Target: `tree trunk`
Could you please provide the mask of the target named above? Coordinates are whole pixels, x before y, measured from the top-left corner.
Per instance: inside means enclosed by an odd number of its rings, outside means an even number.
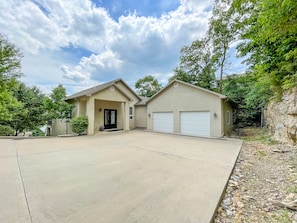
[[[221,65],[220,70],[220,91],[218,92],[222,93],[222,85],[223,75],[226,58],[227,48],[224,43],[224,50],[223,52]]]

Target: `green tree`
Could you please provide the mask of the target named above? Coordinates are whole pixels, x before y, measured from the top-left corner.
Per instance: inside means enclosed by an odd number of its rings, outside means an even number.
[[[271,96],[269,86],[262,86],[263,82],[258,82],[257,79],[253,73],[249,73],[242,75],[230,75],[222,82],[223,86],[223,91],[222,93],[228,96],[228,98],[233,105],[233,111],[234,117],[233,121],[234,127],[242,127],[255,125],[260,126],[261,124],[261,118],[264,108]]]
[[[175,71],[178,78],[180,74],[186,81],[190,83],[204,88],[213,90],[216,88],[215,84],[215,76],[214,63],[213,63],[211,47],[208,38],[204,38],[199,40],[194,41],[190,46],[184,46],[181,50],[180,64],[180,68],[176,68]],[[185,73],[189,76],[186,78]]]
[[[57,87],[52,90],[52,92],[49,97],[45,98],[44,105],[47,111],[48,120],[59,119],[70,119],[71,117],[72,110],[74,106],[70,104],[65,101],[66,97],[66,89],[62,86],[64,85],[58,85]]]
[[[160,90],[161,90],[162,86],[161,85],[158,81],[157,79],[150,75],[148,75],[143,78],[138,80],[135,84],[136,92],[141,96],[150,97],[152,96]]]
[[[251,114],[245,109],[246,105],[246,96],[249,90],[250,86],[254,84],[254,81],[251,80],[248,76],[249,75],[230,75],[222,82],[223,88],[223,92],[221,92],[227,96],[228,96],[228,100],[231,102],[233,109],[233,125],[235,128],[248,126],[253,124],[255,120]]]
[[[68,134],[68,124],[70,120],[72,115],[72,111],[75,105],[71,104],[70,104],[65,101],[66,97],[66,90],[61,84],[52,90],[52,92],[49,97],[48,97],[44,100],[44,104],[47,114],[47,120],[48,122],[52,121],[56,119],[66,119],[66,134]]]
[[[14,111],[18,111],[22,106],[22,104],[18,102],[16,98],[14,98],[11,90],[16,87],[16,79],[21,76],[21,61],[22,55],[20,51],[16,48],[14,44],[9,43],[7,39],[2,35],[0,33],[0,120],[10,120],[12,117]]]
[[[13,128],[15,132],[15,135],[25,130],[32,130],[40,127],[45,124],[45,111],[43,103],[45,97],[37,87],[27,87],[24,83],[18,82],[16,88],[12,90],[13,92],[13,97],[17,99],[22,105],[22,107],[17,109],[12,112],[12,118],[9,120],[2,121],[2,123],[7,125]]]
[[[175,68],[174,71],[174,75],[170,77],[168,81],[170,82],[176,79],[179,80],[189,83],[196,83],[196,77],[188,74],[183,70],[179,67],[180,68]]]
[[[185,81],[208,89],[222,91],[222,80],[228,63],[227,59],[231,43],[237,38],[235,27],[230,21],[232,18],[232,14],[229,10],[231,4],[231,0],[215,0],[213,7],[212,16],[210,20],[209,27],[206,33],[206,37],[195,41],[190,46],[186,46],[181,49],[180,68],[176,68],[174,71],[175,73],[171,79],[175,78],[185,80]],[[217,82],[215,78],[215,73],[219,73],[220,80]]]
[[[251,70],[257,73],[258,81],[267,82],[272,92],[282,92],[282,90],[297,86],[297,29],[296,25],[297,21],[297,5],[295,0],[264,0],[260,1],[248,0],[234,0],[231,9],[232,13],[237,16],[235,20],[239,31],[241,33],[240,37],[242,41],[238,48],[240,55],[248,57],[247,62],[250,66],[250,70]],[[264,82],[262,86],[266,86]]]
[[[212,58],[214,62],[215,68],[219,74],[220,79],[218,83],[219,83],[219,92],[222,92],[222,83],[224,72],[228,63],[227,61],[229,49],[230,49],[230,44],[235,40],[236,36],[236,32],[234,28],[233,23],[230,22],[231,18],[231,14],[229,10],[231,4],[231,0],[215,0],[213,7],[212,16],[210,20],[209,27],[207,34],[210,40],[212,47]]]

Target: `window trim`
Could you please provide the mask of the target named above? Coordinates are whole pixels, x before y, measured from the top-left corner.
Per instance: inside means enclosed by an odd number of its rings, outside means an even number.
[[[226,111],[226,124],[229,125],[231,124],[231,112],[230,111]]]
[[[133,120],[133,107],[129,107],[129,119],[132,120]]]

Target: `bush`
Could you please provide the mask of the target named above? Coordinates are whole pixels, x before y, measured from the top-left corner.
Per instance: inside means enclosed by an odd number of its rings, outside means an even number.
[[[80,135],[86,131],[88,126],[88,118],[86,117],[76,117],[78,118],[73,118],[72,121],[72,130],[73,132],[78,134]]]
[[[45,136],[45,134],[42,130],[38,129],[34,129],[32,132],[32,136]]]
[[[14,129],[9,126],[0,125],[0,135],[3,136],[9,136],[14,135]]]

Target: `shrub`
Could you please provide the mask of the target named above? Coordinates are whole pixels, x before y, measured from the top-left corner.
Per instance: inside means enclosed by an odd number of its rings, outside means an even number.
[[[86,131],[88,126],[88,118],[86,117],[76,117],[78,118],[73,118],[72,121],[72,130],[73,132],[78,134],[80,135]]]
[[[0,125],[0,135],[3,136],[9,136],[14,135],[14,129],[9,126]]]
[[[45,136],[45,134],[42,130],[38,129],[34,129],[32,132],[32,136]]]

